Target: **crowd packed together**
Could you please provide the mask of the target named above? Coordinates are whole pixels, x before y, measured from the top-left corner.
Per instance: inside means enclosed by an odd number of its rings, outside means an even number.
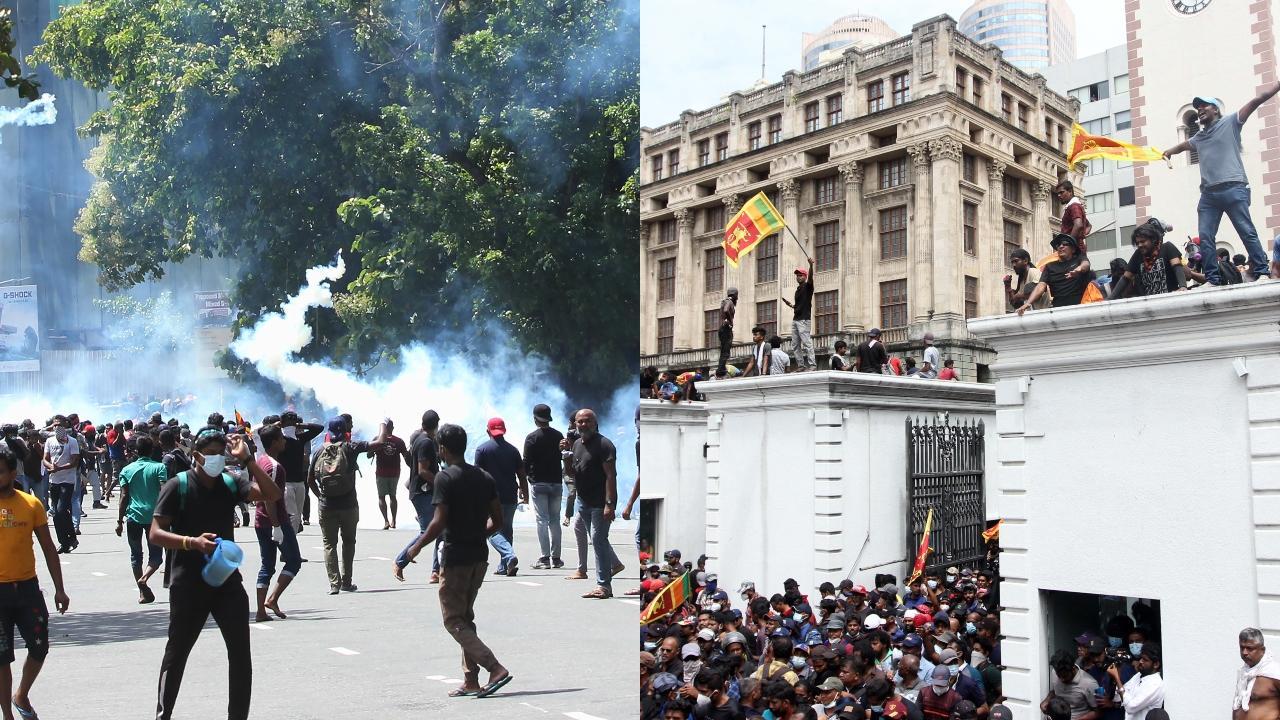
[[[280,600],[305,563],[296,538],[311,521],[311,496],[315,497],[330,595],[358,591],[353,576],[359,509],[360,457],[372,457],[383,530],[396,527],[398,490],[403,486],[417,515],[418,534],[395,559],[391,572],[398,580],[423,549],[432,548],[431,583],[438,583],[444,626],[463,649],[465,674],[454,695],[488,696],[512,678],[475,633],[473,604],[487,571],[488,545],[500,555],[495,574],[513,576],[519,571],[512,525],[517,505],[532,502],[537,519],[538,568],[561,568],[561,527],[573,523],[578,546],[572,579],[588,578],[587,548],[594,546],[596,587],[583,597],[611,598],[613,577],[624,568],[607,540],[617,501],[616,454],[612,442],[600,434],[593,410],[577,411],[566,435],[553,427],[550,407],[540,404],[532,410],[533,429],[520,450],[508,441],[505,420],[492,417],[471,464],[466,461],[467,433],[429,409],[407,441],[397,436],[391,418],[383,419],[374,439],[354,439],[352,416],[340,414],[324,423],[304,422],[293,409],[263,418],[257,426],[215,413],[195,429],[158,411],[147,418],[99,425],[74,413],[0,427],[0,613],[9,642],[0,661],[6,678],[14,658],[12,636],[17,628],[29,652],[12,704],[23,717],[36,717],[27,696],[48,652],[48,615],[36,574],[32,539],[38,540],[56,588],[55,604],[64,613],[69,604],[57,556],[77,550],[85,508],[116,513],[116,535],[126,538],[139,604],[155,602],[152,575],[161,571],[170,606],[169,638],[161,663],[157,718],[171,717],[188,655],[210,615],[219,623],[230,661],[230,718],[248,718],[251,677],[248,623],[287,618]],[[233,542],[235,527],[252,525],[261,553],[254,614],[236,566],[243,554]],[[479,668],[489,671],[488,683],[479,683]]]

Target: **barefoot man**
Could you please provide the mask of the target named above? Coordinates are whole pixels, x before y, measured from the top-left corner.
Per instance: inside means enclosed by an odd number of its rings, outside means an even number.
[[[1246,628],[1239,633],[1240,655],[1245,664],[1237,672],[1236,691],[1233,706],[1233,720],[1280,720],[1280,664],[1266,651],[1264,638],[1260,630],[1255,628]]]

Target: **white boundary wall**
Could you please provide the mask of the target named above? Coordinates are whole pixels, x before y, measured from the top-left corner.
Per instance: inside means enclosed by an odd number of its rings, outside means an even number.
[[[1280,282],[1264,282],[1000,317],[970,320],[969,330],[996,348],[997,441],[988,451],[988,476],[999,490],[993,499],[1006,519],[1002,529],[1003,687],[1016,718],[1039,719],[1038,704],[1048,691],[1048,632],[1042,591],[1052,590],[1160,599],[1167,709],[1174,718],[1226,717],[1230,707],[1238,658],[1237,633],[1246,626],[1261,626],[1275,649],[1280,643]]]
[[[878,571],[902,575],[909,566],[905,545],[906,491],[906,418],[933,418],[945,411],[953,423],[984,420],[990,448],[994,435],[994,388],[987,385],[825,371],[699,384],[709,402],[677,405],[642,402],[642,497],[664,500],[658,523],[658,553],[675,546],[690,560],[705,551],[723,586],[735,589],[741,580],[753,580],[761,589],[780,589],[784,579],[794,577],[806,592],[820,583],[851,577],[868,585]],[[994,488],[987,477],[987,517],[998,517]],[[688,424],[696,412],[705,413],[702,432],[695,432]],[[705,464],[700,464],[703,443],[708,444]]]

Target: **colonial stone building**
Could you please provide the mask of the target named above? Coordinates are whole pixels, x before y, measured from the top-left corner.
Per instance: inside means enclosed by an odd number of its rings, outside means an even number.
[[[788,72],[781,83],[729,95],[726,103],[700,111],[687,111],[667,126],[641,129],[641,362],[680,370],[715,364],[719,305],[730,285],[740,290],[734,343],[748,343],[754,324],[789,337],[792,312],[779,301],[794,294],[793,269],[806,261],[798,244],[785,232],[765,240],[735,269],[726,263],[721,245],[724,226],[745,200],[764,190],[815,260],[814,345],[823,356],[838,338],[856,345],[871,327],[881,327],[891,351],[920,358],[922,334],[932,330],[945,357],[954,357],[963,380],[983,379],[994,354],[966,332],[965,319],[1006,311],[1001,281],[1011,249],[1025,246],[1034,257],[1045,256],[1057,206],[1050,189],[1067,172],[1064,153],[1079,103],[1048,90],[1042,77],[1029,75],[1002,60],[999,48],[979,45],[958,32],[954,19],[943,15],[914,25],[911,35],[866,50],[848,49],[838,60],[804,73]],[[746,345],[735,348],[735,358],[747,357]]]

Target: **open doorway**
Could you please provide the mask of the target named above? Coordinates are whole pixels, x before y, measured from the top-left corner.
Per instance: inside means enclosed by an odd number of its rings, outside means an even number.
[[[1140,651],[1140,645],[1148,641],[1159,642],[1161,638],[1160,601],[1156,599],[1041,590],[1042,606],[1045,617],[1047,659],[1051,659],[1055,653],[1066,651],[1082,659],[1092,640],[1094,648],[1103,648],[1102,667],[1114,663],[1130,667],[1134,650]],[[1121,672],[1125,679],[1132,673],[1127,667]]]
[[[641,552],[647,552],[650,558],[655,558],[654,552],[657,545],[659,521],[662,503],[661,499],[641,499],[638,531],[639,547]]]

